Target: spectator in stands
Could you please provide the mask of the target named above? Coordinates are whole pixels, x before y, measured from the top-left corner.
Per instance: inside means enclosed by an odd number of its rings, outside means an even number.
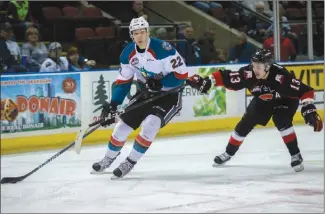
[[[22,68],[19,63],[15,56],[12,55],[10,50],[9,49],[7,44],[8,38],[9,38],[13,35],[10,36],[11,33],[12,35],[12,31],[10,23],[3,23],[2,25],[1,23],[0,34],[0,72],[10,72],[23,71]]]
[[[210,64],[214,63],[212,64],[217,63],[227,63],[227,57],[228,59],[226,51],[224,49],[218,48],[220,49],[216,49],[216,59],[212,60],[210,63]]]
[[[148,20],[148,15],[147,14],[143,14],[142,16],[147,22]]]
[[[209,13],[210,9],[215,8],[222,8],[222,5],[219,3],[212,1],[206,0],[202,0],[204,1],[196,1],[193,3],[191,4],[195,7],[201,10],[206,13]]]
[[[28,67],[30,71],[35,72],[39,72],[40,68],[42,64],[48,56],[48,52],[47,48],[44,43],[39,41],[39,37],[40,37],[38,29],[34,27],[29,27],[26,31],[26,36],[27,42],[23,44],[21,50],[22,54],[22,58],[27,58],[22,61],[27,63],[24,66]]]
[[[283,21],[282,22],[281,26],[282,28],[283,34],[290,39],[291,39],[293,44],[294,44],[296,50],[300,49],[299,48],[298,36],[295,33],[291,32],[291,28],[289,24],[288,25],[288,20],[285,16],[285,12],[284,8],[280,3],[279,6],[279,20]],[[273,27],[274,29],[273,22],[274,17],[271,17],[272,24],[270,26],[267,31],[268,32],[267,35],[273,35]]]
[[[67,71],[68,69],[68,59],[67,61],[66,57],[61,57],[62,47],[60,43],[56,42],[52,42],[49,46],[49,50],[48,57],[42,64],[40,70],[40,72],[54,72]]]
[[[158,28],[155,32],[156,37],[163,40],[167,40],[169,39],[168,37],[168,33],[166,29],[162,27],[160,28]]]
[[[281,25],[283,30],[284,30],[285,34],[286,33],[290,32],[291,28],[289,24],[288,25],[288,20],[286,16],[285,18],[285,11],[282,5],[280,3],[279,6],[279,17],[278,19],[282,21]],[[274,29],[273,22],[274,17],[273,16],[270,18],[272,22],[273,23],[269,26],[268,31],[268,32],[273,33],[273,27]]]
[[[194,37],[194,30],[192,26],[186,26],[188,27],[184,28],[183,34],[181,34],[179,35],[179,39],[186,40],[186,42],[182,42],[178,43],[177,48],[177,49],[186,62],[187,65],[194,65],[196,62],[195,49],[193,48],[193,44],[196,40]]]
[[[289,61],[294,61],[296,57],[296,50],[291,40],[287,37],[285,35],[281,29],[280,32],[280,36],[281,34],[280,43],[280,61],[284,61],[282,62]],[[274,52],[274,39],[273,35],[269,37],[264,41],[263,48],[272,51],[273,54]]]
[[[250,9],[252,9],[251,10],[264,15],[268,17],[270,17],[272,16],[272,12],[269,5],[268,1],[255,0],[251,0],[247,1],[247,0],[245,1],[241,1],[241,5],[242,4]],[[247,10],[243,10],[247,13],[249,13],[246,15],[251,15]]]
[[[133,1],[132,5],[133,17],[130,19],[135,18],[145,15],[143,3],[143,1]],[[148,18],[148,16],[146,15],[147,17],[145,18]],[[129,19],[128,23],[130,21]]]
[[[267,30],[270,25],[270,24],[262,20],[256,16],[252,16],[249,21],[248,26],[248,35],[260,42],[266,37],[268,32]],[[265,5],[264,2],[256,2],[255,5],[255,9],[257,13],[267,16],[264,9]]]
[[[238,41],[236,46],[231,49],[230,53],[229,60],[233,62],[249,62],[251,58],[251,56],[255,53],[256,49],[253,45],[247,42],[247,37],[245,33],[243,32],[242,31],[238,37]]]
[[[9,22],[5,22],[2,26],[2,28],[1,35],[6,42],[7,47],[11,54],[14,58],[16,61],[20,63],[21,58],[21,54],[19,45],[14,41],[12,41],[13,35],[14,37],[13,28],[12,26]]]
[[[17,38],[17,40],[23,40],[24,38],[24,33],[27,27],[32,26],[33,26],[35,21],[32,16],[31,13],[30,6],[28,0],[16,1],[18,0],[11,0],[8,4],[7,12],[7,16],[8,20],[14,27],[15,34]]]
[[[229,16],[230,20],[229,25],[231,28],[234,28],[241,32],[248,32],[248,22],[246,16],[244,14],[237,11],[232,11]]]
[[[198,39],[197,44],[200,50],[200,53],[202,64],[209,64],[211,61],[216,60],[217,57],[216,48],[214,44],[214,40],[215,34],[214,30],[210,29],[207,29],[204,33],[203,37]]]
[[[67,56],[66,57],[69,63],[68,68],[69,71],[76,71],[89,70],[95,66],[96,64],[97,63],[93,60],[89,60],[84,57],[80,56],[77,48],[72,46],[72,47],[69,48],[67,52]]]

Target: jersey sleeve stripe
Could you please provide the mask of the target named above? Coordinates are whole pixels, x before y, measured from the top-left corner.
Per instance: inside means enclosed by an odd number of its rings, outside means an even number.
[[[150,48],[149,47],[147,51],[156,59],[157,59],[156,55],[152,49]]]
[[[217,71],[213,73],[212,74],[216,81],[216,86],[223,86],[224,84],[223,85],[223,80],[222,76],[221,71],[217,70],[219,71]]]
[[[304,102],[304,100],[310,100],[310,99],[314,100],[314,91],[312,90],[310,91],[309,91],[303,94],[300,98],[301,101]]]
[[[129,56],[128,59],[129,62],[131,58],[135,55],[136,55],[136,51],[134,49]]]
[[[122,80],[118,79],[116,80],[116,84],[124,84],[132,82],[133,78],[126,80]]]

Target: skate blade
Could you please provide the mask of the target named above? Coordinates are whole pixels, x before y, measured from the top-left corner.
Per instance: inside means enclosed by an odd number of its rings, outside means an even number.
[[[111,177],[111,180],[119,180],[123,178],[124,177],[118,177],[114,175]]]
[[[212,166],[215,168],[220,168],[225,167],[225,163],[219,164],[215,163],[214,162]]]
[[[304,165],[302,164],[298,165],[293,167],[295,171],[296,172],[300,172],[304,170]]]
[[[112,174],[112,172],[104,171],[96,171],[94,170],[90,172],[90,174],[99,175],[108,174]]]

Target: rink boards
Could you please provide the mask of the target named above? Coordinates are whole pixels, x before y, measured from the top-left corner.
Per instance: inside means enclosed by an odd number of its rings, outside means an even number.
[[[38,150],[52,148],[61,148],[72,142],[81,126],[85,126],[99,117],[102,103],[110,100],[115,84],[115,80],[118,74],[118,70],[111,70],[107,71],[96,71],[72,73],[67,72],[57,73],[43,73],[19,75],[1,75],[1,153],[5,154]],[[158,136],[162,137],[228,130],[233,129],[243,114],[252,97],[249,92],[244,90],[238,91],[225,90],[223,87],[213,88],[208,95],[199,94],[196,90],[186,87],[183,91],[183,107],[180,113],[176,115],[170,123],[159,132]],[[319,114],[324,118],[324,61],[283,64],[289,71],[295,73],[296,78],[313,87],[316,91],[315,96]],[[221,65],[201,66],[189,67],[189,76],[197,73],[206,76],[218,69],[238,70],[244,64],[223,64]],[[106,128],[102,128],[85,139],[84,144],[95,144],[107,142],[113,129],[113,125]],[[128,103],[130,97],[135,93],[137,86],[135,80],[130,91],[122,106]],[[295,124],[304,123],[299,110],[293,119]],[[139,130],[135,130],[130,136],[130,140],[134,138]],[[272,120],[267,126],[273,126]]]

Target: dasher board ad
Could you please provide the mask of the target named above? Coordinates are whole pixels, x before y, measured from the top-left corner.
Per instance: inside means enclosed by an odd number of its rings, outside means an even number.
[[[1,134],[19,132],[24,132],[48,130],[58,130],[58,134],[63,129],[67,129],[81,126],[80,78],[80,74],[76,73],[76,74],[35,75],[9,76],[1,78]]]

